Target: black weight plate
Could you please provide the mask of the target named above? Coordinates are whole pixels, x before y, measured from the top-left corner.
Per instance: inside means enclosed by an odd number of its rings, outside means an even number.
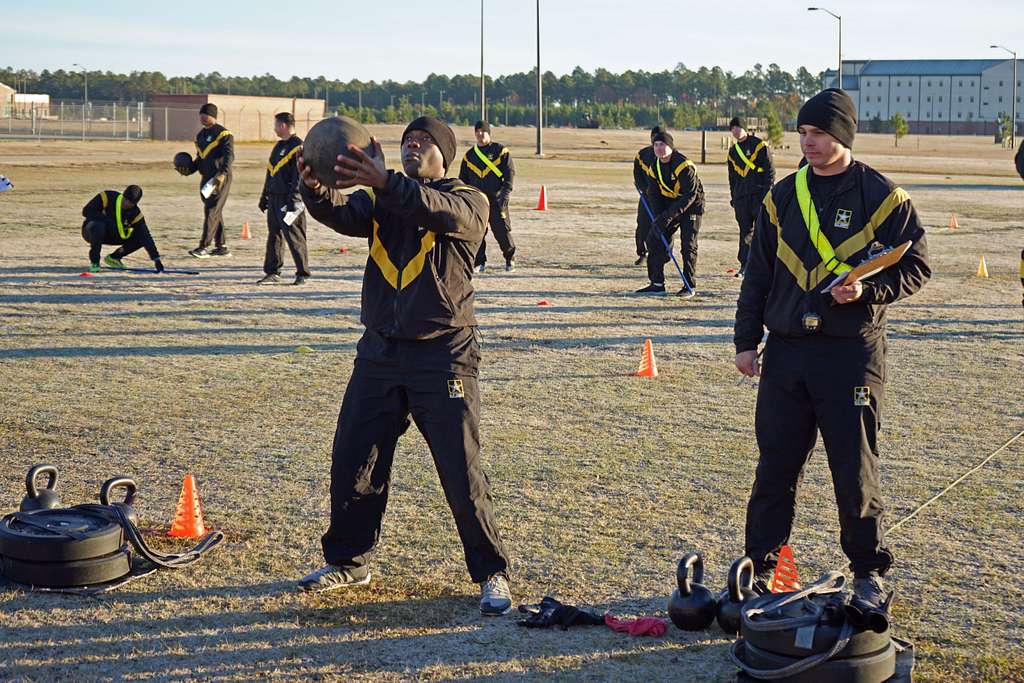
[[[831,683],[883,683],[894,675],[896,668],[896,651],[890,640],[884,648],[878,652],[852,658],[827,660],[807,671],[784,678],[771,680],[784,683],[820,683],[824,681]],[[749,643],[741,641],[742,645],[737,654],[743,662],[756,669],[765,670],[776,670],[799,662],[802,658],[787,657],[764,651]]]
[[[815,629],[812,646],[809,650],[796,647],[795,642],[796,634],[795,630],[767,631],[757,631],[747,628],[741,619],[740,634],[747,642],[761,650],[789,657],[803,658],[813,654],[829,651],[835,644],[841,629],[841,624],[819,623]],[[874,653],[884,649],[889,644],[891,636],[889,629],[882,633],[866,630],[855,629],[847,645],[833,659],[840,659]],[[769,594],[748,600],[744,605],[744,611],[760,607],[782,594]],[[772,623],[770,618],[754,617],[755,622]]]
[[[109,582],[126,576],[131,570],[129,553],[126,547],[112,553],[98,557],[67,562],[33,562],[6,557],[0,558],[3,575],[13,581],[23,584],[50,588],[94,585]]]
[[[26,517],[26,513],[17,513],[4,516],[0,521],[0,555],[17,559],[35,562],[64,562],[108,555],[118,550],[124,542],[122,527],[100,515],[86,511],[69,509],[35,511]],[[61,530],[70,530],[81,538],[65,534]],[[46,528],[39,528],[38,523],[44,524]]]

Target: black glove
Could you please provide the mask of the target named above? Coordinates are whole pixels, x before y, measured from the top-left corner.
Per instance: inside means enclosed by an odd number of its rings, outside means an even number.
[[[166,270],[160,259],[154,259],[154,263],[157,273],[162,273]]]
[[[652,223],[651,228],[659,231],[663,234],[665,234],[668,226],[668,218],[666,212],[663,212],[656,215]]]
[[[530,628],[545,628],[556,625],[567,631],[569,626],[580,625],[604,625],[603,617],[591,612],[587,612],[570,605],[566,605],[547,595],[538,605],[519,605],[519,611],[530,616],[525,619],[518,621],[518,625]]]
[[[260,197],[258,206],[259,210],[263,213],[265,213],[268,207],[268,203],[267,199],[265,195]]]

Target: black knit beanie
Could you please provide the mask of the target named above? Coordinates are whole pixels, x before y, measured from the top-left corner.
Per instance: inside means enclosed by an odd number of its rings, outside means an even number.
[[[200,114],[205,114],[214,118],[215,120],[218,116],[218,109],[216,105],[212,103],[207,103],[202,105],[200,109]]]
[[[437,145],[442,155],[446,169],[449,168],[456,152],[456,140],[454,132],[446,123],[434,117],[428,116],[422,116],[410,123],[402,134],[402,141],[411,130],[421,130],[429,133]]]
[[[294,115],[289,112],[283,112],[275,114],[275,120],[286,124],[290,126],[295,126],[295,120]]]
[[[745,120],[738,116],[734,116],[729,123],[729,128],[731,129],[735,127],[738,127],[742,129],[746,129]]]
[[[674,148],[674,140],[672,136],[668,131],[663,130],[653,135],[652,139],[652,143],[660,141],[664,143],[670,147]]]
[[[799,111],[797,125],[811,125],[825,131],[846,147],[852,149],[857,126],[857,117],[855,105],[850,97],[845,91],[837,89],[826,89],[808,100]]]
[[[480,120],[476,122],[474,127],[475,131],[480,131],[491,132],[491,125],[486,120]]]
[[[658,125],[656,125],[651,129],[650,134],[652,137],[660,133],[665,132],[665,130],[662,126]]]

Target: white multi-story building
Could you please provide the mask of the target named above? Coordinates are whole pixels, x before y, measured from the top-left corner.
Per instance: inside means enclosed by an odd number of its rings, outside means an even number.
[[[1021,103],[1024,92],[1020,86],[1024,76],[1024,60],[1018,60],[1016,89],[1014,89],[1012,60],[909,60],[843,61],[843,85],[857,104],[859,129],[865,131],[871,130],[874,118],[886,123],[898,111],[907,120],[912,133],[958,134],[991,134],[995,132],[997,116],[1002,113],[1009,116],[1011,112],[1011,97],[1016,96],[1016,119],[1018,134],[1024,121]],[[836,87],[835,69],[824,73],[824,87]]]

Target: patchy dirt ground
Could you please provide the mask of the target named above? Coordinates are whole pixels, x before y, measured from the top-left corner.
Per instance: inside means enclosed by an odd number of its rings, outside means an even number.
[[[320,564],[319,537],[326,525],[330,439],[359,334],[359,291],[367,244],[310,224],[312,279],[307,286],[257,288],[266,229],[255,206],[268,145],[240,145],[238,173],[225,214],[233,239],[249,220],[254,240],[231,239],[232,259],[196,263],[184,253],[197,242],[201,214],[194,180],[177,177],[168,160],[184,143],[0,143],[0,169],[17,187],[0,198],[0,510],[16,508],[27,466],[49,460],[61,466],[61,494],[70,504],[92,499],[100,481],[118,472],[141,482],[140,513],[154,540],[168,526],[184,473],[197,475],[208,522],[226,531],[227,542],[199,567],[153,576],[98,598],[53,597],[0,587],[0,677],[8,679],[457,679],[730,680],[726,637],[720,630],[636,640],[598,627],[540,633],[515,627],[513,617],[483,620],[425,444],[413,429],[399,444],[391,501],[371,587],[315,598],[295,593],[294,580]],[[489,272],[476,280],[485,357],[482,373],[484,454],[505,539],[514,557],[513,590],[519,603],[549,595],[623,615],[663,615],[677,560],[690,549],[703,551],[714,587],[742,548],[743,511],[755,464],[752,384],[737,382],[730,339],[738,281],[730,276],[737,241],[718,136],[701,171],[711,205],[701,233],[698,300],[638,299],[629,294],[646,279],[631,260],[635,200],[628,165],[645,132],[551,131],[546,136],[548,159],[532,159],[532,130],[495,134],[521,158],[512,210],[520,267],[516,273]],[[1017,267],[1024,236],[1024,184],[1014,177],[1009,153],[978,139],[907,138],[896,151],[889,136],[859,136],[858,154],[908,188],[927,227],[935,278],[917,297],[891,308],[889,396],[883,435],[884,483],[892,520],[901,517],[1024,427],[1024,332]],[[899,634],[918,643],[921,680],[1021,680],[1024,443],[1019,441],[893,536]],[[169,267],[199,268],[198,277],[107,273],[83,279],[87,249],[80,236],[80,208],[96,191],[132,182],[146,189],[142,205]],[[843,565],[830,478],[820,451],[806,473],[793,543],[803,578]],[[661,376],[654,381],[632,378],[644,338],[652,338]],[[380,127],[386,150],[395,159],[398,127]],[[532,212],[541,183],[547,187],[551,211]],[[795,138],[779,164],[796,167]],[[696,135],[680,135],[685,153],[696,149]],[[984,255],[991,277],[974,277]],[[128,264],[148,267],[142,251]],[[955,210],[960,228],[947,227]]]

